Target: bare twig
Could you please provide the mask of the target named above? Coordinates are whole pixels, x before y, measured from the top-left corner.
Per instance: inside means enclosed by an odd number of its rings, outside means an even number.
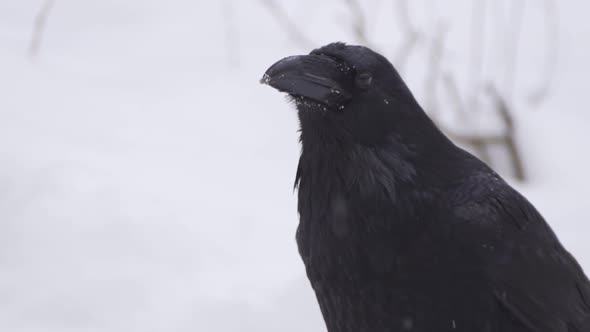
[[[511,3],[512,7],[510,13],[511,15],[509,23],[511,28],[504,31],[507,40],[505,43],[505,74],[503,88],[504,92],[503,95],[505,99],[511,100],[516,84],[516,78],[515,67],[518,59],[519,41],[524,14],[525,4],[524,0],[512,0]]]
[[[353,22],[352,24],[353,32],[358,42],[359,42],[367,46],[372,47],[372,43],[370,41],[368,37],[367,28],[367,22],[362,8],[360,4],[357,0],[343,0],[348,7],[353,17]]]
[[[467,103],[471,109],[476,109],[478,84],[480,83],[484,58],[484,53],[486,42],[486,35],[485,33],[487,1],[485,0],[472,1],[471,34],[471,38],[470,42],[471,50],[470,58],[469,79],[470,91],[468,92]]]
[[[514,121],[510,110],[508,104],[505,99],[494,85],[488,84],[486,91],[494,100],[496,109],[505,126],[505,130],[503,144],[507,151],[510,157],[511,165],[515,178],[522,181],[525,181],[525,172],[521,156],[516,142]]]
[[[558,20],[557,7],[554,0],[544,0],[543,3],[544,7],[545,29],[546,41],[545,50],[545,62],[542,67],[542,70],[539,71],[542,75],[539,86],[529,93],[528,99],[532,103],[538,105],[544,100],[549,93],[556,71],[558,55],[559,24]]]
[[[418,43],[421,37],[420,33],[411,20],[408,0],[395,0],[394,7],[395,5],[395,13],[398,19],[397,21],[400,28],[403,31],[402,38],[404,38],[393,59],[396,66],[400,72],[404,71],[408,59],[410,55],[414,50]]]
[[[442,82],[447,93],[450,97],[454,103],[456,111],[463,120],[467,120],[469,115],[467,109],[468,105],[467,102],[462,99],[459,89],[458,85],[454,76],[450,73],[446,73],[443,77]]]
[[[447,34],[448,28],[446,24],[440,23],[436,27],[436,34],[431,43],[428,59],[427,70],[425,80],[425,86],[424,97],[426,109],[430,111],[431,116],[436,117],[439,109],[437,100],[436,99],[436,88],[441,77],[443,54],[444,52],[445,38]]]
[[[460,144],[464,144],[472,147],[482,160],[487,163],[491,163],[492,159],[487,148],[487,146],[493,142],[498,141],[499,138],[473,135],[466,135],[455,132],[449,128],[444,128],[440,127],[451,139]],[[443,83],[447,93],[450,97],[455,106],[454,108],[459,115],[465,120],[467,119],[469,115],[466,108],[466,103],[463,101],[455,79],[449,72],[443,76],[442,84]]]
[[[510,161],[511,169],[516,179],[524,181],[526,177],[520,152],[516,143],[516,131],[513,118],[507,102],[494,85],[490,83],[486,85],[486,93],[493,99],[496,111],[504,126],[504,131],[502,134],[490,135],[481,134],[469,135],[458,133],[449,128],[443,127],[438,123],[439,126],[451,139],[460,144],[464,144],[472,147],[482,160],[487,163],[491,163],[492,159],[489,153],[489,147],[494,146],[500,146],[506,149],[508,153]],[[445,74],[443,81],[447,91],[453,101],[458,112],[469,115],[466,111],[464,102],[462,100],[454,79],[450,74]]]
[[[293,42],[303,48],[307,49],[312,48],[314,44],[300,31],[296,23],[292,21],[284,9],[274,0],[260,0],[263,5],[270,11],[272,15],[276,20],[279,25],[285,30]]]
[[[31,41],[29,47],[28,53],[31,58],[37,57],[42,43],[42,39],[48,17],[56,1],[57,0],[45,0],[35,19],[35,21]]]

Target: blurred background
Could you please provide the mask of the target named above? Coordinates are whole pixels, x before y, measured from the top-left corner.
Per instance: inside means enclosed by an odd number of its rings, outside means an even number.
[[[296,113],[280,94],[257,83],[268,66],[284,56],[304,53],[335,40],[367,45],[387,56],[395,64],[423,106],[442,129],[457,142],[491,164],[536,205],[583,267],[590,271],[589,217],[590,177],[590,147],[588,86],[590,50],[590,3],[570,0],[419,0],[240,1],[138,0],[0,0],[0,331],[322,331],[326,330],[297,252],[294,236],[297,225],[296,198],[292,189],[299,151]]]

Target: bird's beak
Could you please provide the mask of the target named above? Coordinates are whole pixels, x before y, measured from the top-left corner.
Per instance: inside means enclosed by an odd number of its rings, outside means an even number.
[[[353,81],[350,77],[350,69],[332,58],[322,55],[312,55],[291,56],[283,59],[272,65],[265,73],[263,77],[260,81],[263,84],[267,84],[280,91],[298,97],[305,97],[328,106],[335,106],[342,105],[352,97],[351,88],[347,83]]]

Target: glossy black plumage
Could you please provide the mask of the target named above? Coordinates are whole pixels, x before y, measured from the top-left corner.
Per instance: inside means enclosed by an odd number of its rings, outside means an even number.
[[[282,82],[281,89],[292,96],[300,117],[302,150],[296,178],[298,188],[300,223],[297,232],[298,247],[329,332],[371,332],[394,331],[438,332],[451,331],[474,332],[590,332],[590,284],[577,262],[561,245],[550,228],[533,206],[480,160],[457,147],[441,133],[425,114],[393,67],[385,58],[366,48],[335,43],[313,51],[312,57],[326,57],[340,63],[337,75],[318,78],[313,68],[294,68],[299,74],[286,84]],[[326,102],[326,86],[322,84],[323,94],[307,93],[315,82],[325,82],[336,80],[339,89],[344,89],[348,97],[337,102]],[[330,70],[323,68],[321,75],[330,75]],[[269,68],[267,84],[273,75]],[[282,67],[281,76],[290,69]]]

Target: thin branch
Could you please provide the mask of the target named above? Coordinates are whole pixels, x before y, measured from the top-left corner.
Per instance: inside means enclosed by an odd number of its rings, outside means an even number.
[[[45,0],[35,19],[32,36],[29,47],[28,53],[31,58],[34,58],[38,56],[39,52],[42,42],[43,35],[48,18],[51,11],[55,4],[56,0]]]
[[[464,120],[468,118],[469,115],[467,109],[467,103],[462,100],[458,85],[454,76],[450,73],[446,73],[443,77],[442,82],[447,93],[455,104],[455,108],[457,112]]]
[[[506,99],[502,96],[495,86],[489,84],[486,89],[489,95],[494,99],[496,108],[505,126],[506,130],[504,136],[504,140],[503,144],[507,150],[510,157],[512,169],[514,173],[515,178],[521,181],[525,181],[525,172],[520,152],[516,143],[514,121]]]
[[[471,88],[467,101],[470,108],[475,109],[477,108],[477,98],[476,98],[478,86],[481,79],[486,41],[486,35],[485,33],[487,1],[485,0],[477,0],[472,2],[471,30],[471,39],[470,44],[471,48],[470,53],[469,80],[469,85]]]
[[[529,93],[528,99],[532,103],[538,105],[546,98],[549,93],[556,72],[558,56],[559,34],[559,25],[557,7],[554,0],[543,0],[544,10],[546,43],[545,62],[539,72],[543,75],[540,80],[539,86]]]
[[[436,27],[436,34],[431,43],[431,46],[429,51],[426,75],[425,80],[425,89],[424,98],[426,107],[430,112],[431,116],[435,117],[438,110],[436,96],[436,88],[441,76],[443,55],[445,42],[448,29],[447,25],[439,22]]]
[[[299,46],[306,49],[312,48],[314,44],[306,37],[304,33],[300,31],[296,23],[292,21],[286,12],[276,1],[272,0],[260,0],[263,5],[268,9],[277,22],[289,36],[292,41]]]
[[[396,66],[400,72],[404,71],[407,61],[417,45],[421,37],[420,33],[411,20],[410,12],[408,0],[396,0],[394,4],[395,12],[398,19],[397,21],[404,39],[398,49],[393,59]]]
[[[509,22],[512,28],[504,31],[508,41],[505,42],[504,49],[506,64],[505,62],[504,91],[504,97],[509,100],[511,100],[516,84],[516,75],[515,70],[518,59],[519,39],[521,34],[525,5],[524,0],[511,0],[512,5],[510,14],[512,15]]]
[[[443,131],[453,140],[458,143],[471,146],[483,161],[487,163],[491,163],[491,157],[487,148],[487,145],[497,140],[496,138],[483,136],[467,135],[456,133],[448,128],[444,128]],[[449,72],[443,76],[442,82],[448,94],[455,105],[455,109],[458,114],[462,116],[463,119],[467,119],[468,115],[465,102],[462,99],[455,79]]]
[[[367,23],[361,4],[356,0],[343,0],[348,7],[350,11],[353,16],[353,22],[352,24],[353,32],[358,42],[367,46],[371,47],[372,45],[368,37],[367,28]]]

